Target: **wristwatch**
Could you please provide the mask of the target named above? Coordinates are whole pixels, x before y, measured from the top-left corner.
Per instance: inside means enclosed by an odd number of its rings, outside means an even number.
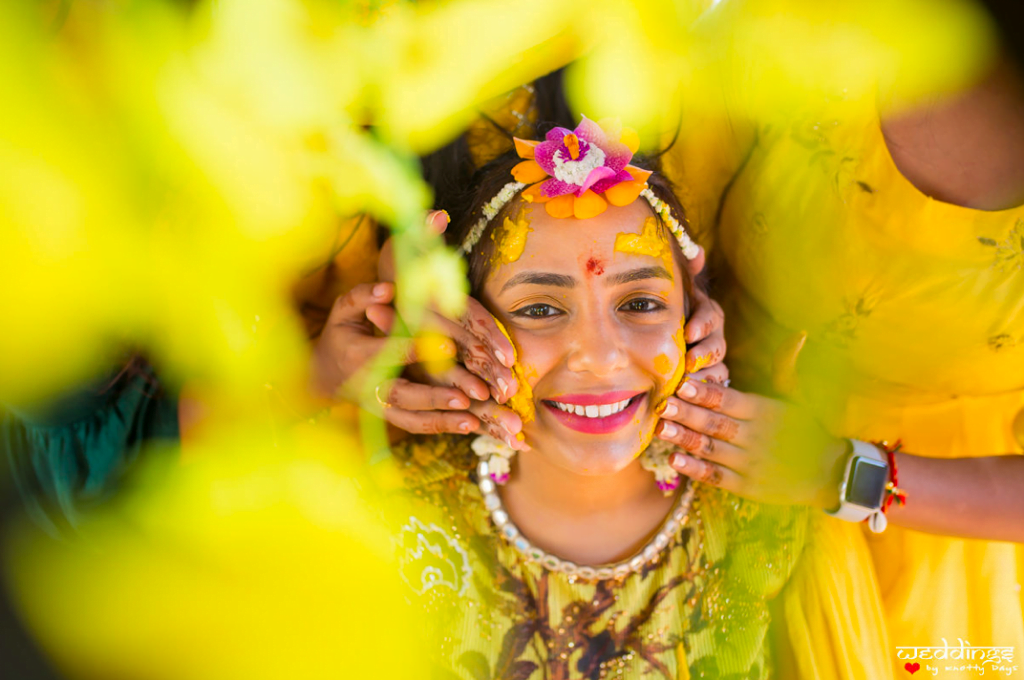
[[[860,440],[849,440],[852,446],[846,463],[839,494],[840,504],[838,508],[825,513],[842,520],[856,522],[868,520],[870,529],[875,533],[881,533],[885,529],[887,522],[885,515],[881,512],[886,486],[889,480],[889,467],[888,462],[876,446]]]

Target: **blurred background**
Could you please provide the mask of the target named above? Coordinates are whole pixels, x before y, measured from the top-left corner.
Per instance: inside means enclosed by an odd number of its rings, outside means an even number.
[[[459,0],[416,3],[328,0],[21,0],[0,4],[0,400],[4,418],[67,426],[99,400],[153,398],[152,409],[116,435],[85,423],[87,442],[131,451],[104,470],[119,477],[116,498],[98,479],[83,479],[74,499],[35,489],[60,509],[32,503],[15,482],[26,464],[43,480],[61,460],[7,461],[1,474],[4,594],[0,611],[0,667],[4,678],[220,678],[417,677],[417,621],[402,599],[373,489],[388,477],[384,425],[368,411],[316,402],[308,396],[310,340],[336,296],[376,275],[376,252],[383,235],[393,236],[400,314],[414,336],[428,304],[457,314],[466,291],[462,261],[424,226],[423,214],[435,204],[419,160],[453,140],[520,86],[563,66],[571,105],[594,119],[616,115],[638,129],[647,147],[675,134],[682,111],[724,116],[704,91],[743,87],[742,114],[755,118],[786,110],[801,95],[838,86],[856,94],[883,85],[901,103],[956,88],[974,77],[1000,41],[1020,59],[1015,3],[919,0],[845,2],[650,0]],[[203,423],[180,440],[175,398],[182,393],[202,395]],[[106,389],[127,374],[138,394]],[[33,443],[9,434],[6,452]]]

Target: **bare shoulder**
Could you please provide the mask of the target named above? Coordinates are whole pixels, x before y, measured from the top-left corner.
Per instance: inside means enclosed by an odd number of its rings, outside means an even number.
[[[1024,204],[1024,76],[1008,61],[1003,61],[976,85],[954,96],[927,104],[882,120],[882,130],[891,156],[902,174],[923,193],[942,201],[980,210],[1000,210]]]

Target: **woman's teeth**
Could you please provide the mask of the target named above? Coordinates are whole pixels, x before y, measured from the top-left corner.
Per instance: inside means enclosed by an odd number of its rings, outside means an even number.
[[[628,399],[610,404],[596,405],[589,405],[585,406],[581,405],[569,404],[553,401],[552,403],[562,411],[590,418],[603,418],[617,413],[625,409],[629,404],[632,399]]]

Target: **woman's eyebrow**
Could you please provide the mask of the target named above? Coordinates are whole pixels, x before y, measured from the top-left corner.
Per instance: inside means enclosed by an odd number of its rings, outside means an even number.
[[[631,270],[613,275],[609,278],[609,282],[613,285],[619,285],[635,281],[653,278],[660,278],[672,281],[673,277],[669,271],[663,267],[659,266],[650,266]]]
[[[518,285],[526,284],[543,285],[567,288],[572,288],[576,286],[576,281],[572,276],[550,273],[527,271],[515,275],[504,284],[500,292],[505,292],[506,290]]]

